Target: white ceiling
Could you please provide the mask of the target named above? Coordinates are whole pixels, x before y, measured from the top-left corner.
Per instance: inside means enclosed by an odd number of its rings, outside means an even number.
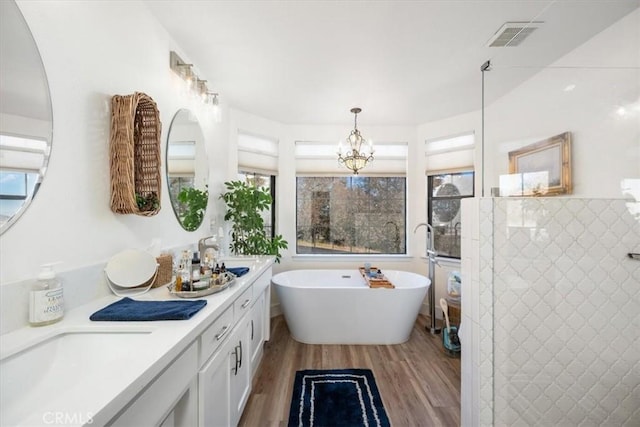
[[[640,5],[640,0],[567,1],[530,0],[494,1],[259,1],[147,0],[145,4],[178,43],[180,56],[195,64],[197,74],[232,107],[286,124],[335,124],[352,123],[353,117],[349,110],[356,106],[363,109],[358,122],[362,124],[391,125],[415,125],[479,109],[481,105],[481,64],[490,58],[495,70],[513,65],[532,66],[501,80],[501,88],[494,83],[488,92],[493,99],[531,76],[539,66],[545,66],[607,27]],[[543,25],[518,47],[488,48],[486,43],[506,21],[544,21]]]

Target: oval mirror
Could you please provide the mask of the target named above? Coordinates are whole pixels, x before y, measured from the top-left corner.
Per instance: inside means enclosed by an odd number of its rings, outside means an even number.
[[[15,1],[4,1],[0,2],[0,234],[4,233],[21,216],[35,196],[42,181],[47,167],[51,147],[52,129],[52,109],[48,84],[43,64],[33,37]]]
[[[207,185],[209,172],[203,133],[196,117],[190,110],[181,109],[173,117],[168,134],[166,156],[167,185],[172,206],[177,219],[184,229],[188,231],[194,231],[202,224],[208,201],[208,192]]]

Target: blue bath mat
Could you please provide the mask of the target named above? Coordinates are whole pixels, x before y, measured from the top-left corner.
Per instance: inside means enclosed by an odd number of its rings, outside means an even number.
[[[368,369],[348,369],[344,370],[305,370],[296,372],[289,417],[289,427],[318,426],[368,426],[389,427],[390,423],[383,405],[372,371]]]

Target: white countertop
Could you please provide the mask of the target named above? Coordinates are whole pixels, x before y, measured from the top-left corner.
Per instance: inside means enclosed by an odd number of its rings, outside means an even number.
[[[3,414],[2,425],[39,425],[52,424],[43,418],[45,413],[53,420],[51,412],[71,414],[77,423],[68,422],[64,425],[82,424],[90,422],[94,425],[104,425],[116,415],[133,399],[184,350],[246,289],[275,261],[273,256],[251,256],[256,260],[251,266],[250,272],[236,280],[235,284],[224,291],[201,298],[207,300],[207,305],[190,319],[177,321],[121,322],[89,321],[89,315],[122,298],[114,295],[101,298],[67,312],[61,321],[52,325],[40,327],[25,327],[4,335],[0,336],[0,348],[2,360],[36,343],[61,333],[70,332],[91,332],[110,331],[151,332],[140,335],[140,343],[132,342],[130,333],[126,340],[127,350],[116,362],[82,380],[76,381],[77,385],[59,390],[46,402],[35,401],[23,402],[28,404],[30,414],[26,419],[6,420]],[[171,295],[166,287],[162,286],[134,298],[140,300],[163,300],[182,299]],[[83,355],[80,350],[77,355],[80,361]],[[0,382],[4,377],[0,371]],[[74,361],[69,360],[71,367]]]

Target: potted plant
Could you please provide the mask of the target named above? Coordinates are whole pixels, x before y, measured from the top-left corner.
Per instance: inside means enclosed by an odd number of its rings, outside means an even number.
[[[208,202],[208,190],[201,190],[190,187],[184,187],[178,195],[178,200],[181,205],[179,219],[186,231],[195,231],[200,225],[202,223]]]
[[[232,225],[230,249],[236,254],[253,255],[276,255],[276,262],[280,261],[281,255],[279,251],[288,247],[288,243],[280,234],[273,237],[267,236],[264,226],[264,221],[260,213],[266,210],[271,206],[272,200],[271,196],[267,189],[253,186],[239,180],[224,182],[227,191],[219,196],[226,203],[225,221],[231,221]]]

